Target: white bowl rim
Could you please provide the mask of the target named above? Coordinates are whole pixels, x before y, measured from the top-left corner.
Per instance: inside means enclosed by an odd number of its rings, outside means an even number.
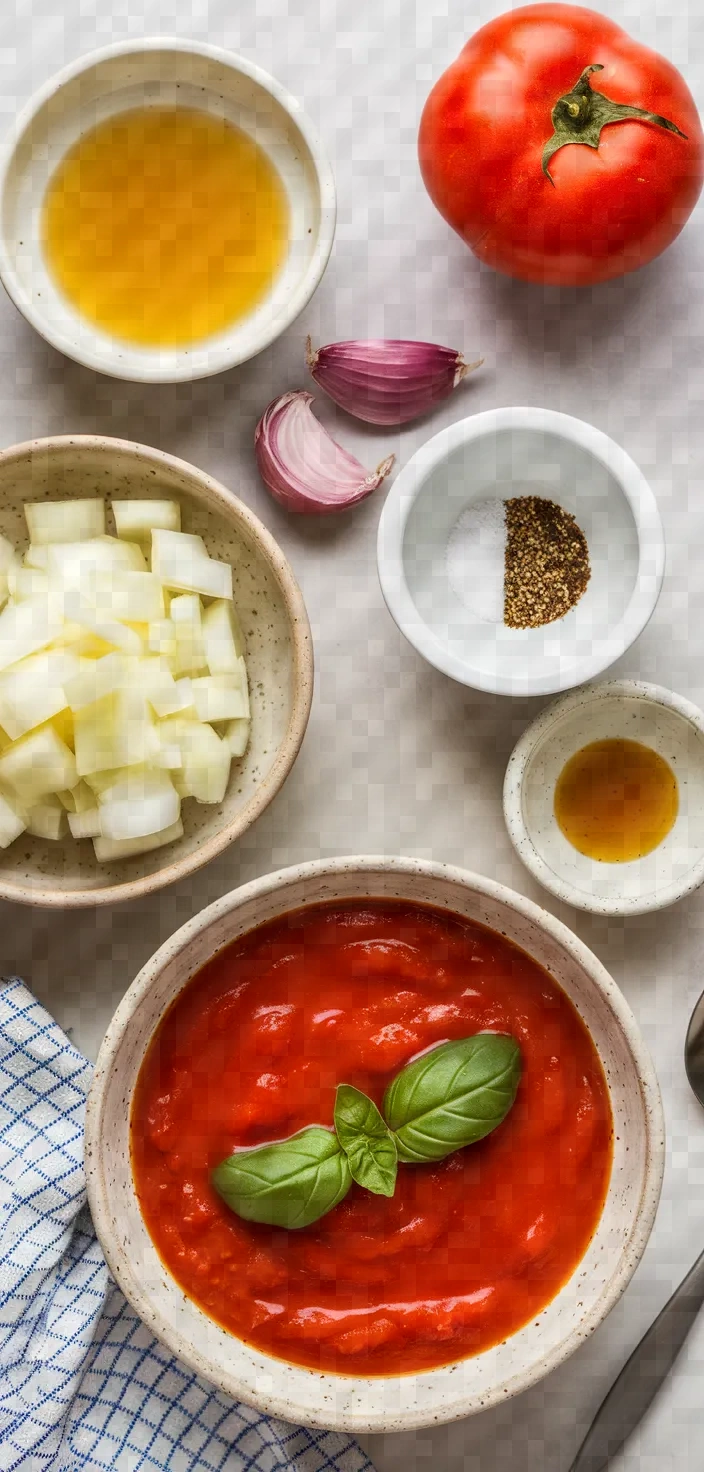
[[[518,856],[538,881],[559,899],[583,911],[603,915],[632,916],[664,909],[698,889],[704,882],[704,850],[698,861],[679,882],[668,885],[651,897],[604,897],[590,904],[589,896],[556,873],[535,848],[523,816],[522,793],[526,768],[535,751],[548,739],[555,721],[572,710],[611,697],[626,697],[662,706],[678,714],[704,738],[704,713],[690,701],[664,687],[637,680],[623,679],[593,683],[571,692],[550,704],[522,733],[509,759],[503,785],[503,808],[507,831]]]
[[[0,278],[11,300],[44,340],[68,357],[102,374],[127,381],[161,383],[195,381],[223,372],[258,355],[287,330],[308,304],[324,273],[332,250],[336,221],[336,187],[331,165],[316,131],[297,99],[265,70],[234,51],[192,38],[159,35],[130,38],[87,52],[52,75],[30,98],[17,114],[0,149]],[[40,109],[69,82],[104,61],[127,55],[162,50],[202,56],[239,72],[266,90],[292,119],[309,148],[316,175],[320,201],[320,227],[316,248],[305,274],[289,301],[287,309],[267,331],[263,331],[251,351],[237,353],[224,347],[212,352],[213,366],[195,371],[187,353],[183,354],[183,367],[166,372],[159,368],[155,349],[153,366],[132,362],[128,369],[129,343],[124,347],[125,361],[121,370],[109,368],[102,353],[75,343],[67,335],[51,326],[24,291],[7,247],[1,221],[7,176],[20,140]]]
[[[603,1321],[625,1291],[647,1245],[659,1203],[665,1163],[665,1124],[657,1074],[638,1024],[621,990],[594,953],[556,917],[519,893],[495,881],[456,866],[413,858],[364,855],[317,860],[290,866],[254,880],[217,899],[174,932],[143,966],[118,1006],[101,1045],[87,1101],[85,1131],[85,1164],[88,1199],[95,1228],[110,1270],[142,1319],[168,1348],[217,1387],[269,1414],[299,1422],[301,1412],[286,1396],[287,1361],[271,1359],[272,1378],[279,1378],[279,1388],[263,1392],[246,1391],[224,1368],[216,1377],[187,1338],[165,1323],[145,1291],[124,1278],[118,1236],[113,1233],[108,1191],[101,1169],[100,1141],[105,1097],[121,1043],[133,1015],[165,964],[187,949],[197,936],[226,914],[292,884],[353,871],[362,874],[388,874],[426,877],[472,888],[491,900],[502,903],[542,928],[577,961],[606,1000],[631,1051],[640,1086],[646,1141],[643,1189],[628,1244],[617,1269],[597,1303],[550,1354],[493,1391],[461,1395],[437,1407],[434,1414],[405,1412],[371,1424],[363,1411],[334,1419],[306,1415],[306,1424],[354,1433],[409,1430],[459,1419],[502,1402],[529,1388],[566,1360]],[[361,1377],[343,1376],[346,1381],[358,1379],[363,1388],[368,1382]]]
[[[31,455],[73,448],[99,452],[115,451],[135,456],[141,463],[167,467],[206,487],[222,507],[222,515],[234,516],[263,551],[279,581],[290,619],[293,678],[293,693],[290,720],[276,760],[250,800],[232,821],[186,856],[172,859],[154,873],[103,888],[68,890],[57,887],[41,889],[0,877],[0,898],[41,908],[71,909],[92,908],[140,898],[189,876],[218,856],[246,831],[274,798],[292,768],[306,732],[313,696],[313,666],[312,635],[303,596],[287,559],[269,531],[246,504],[215,479],[191,463],[153,447],[103,435],[50,435],[0,450],[0,467]]]
[[[620,445],[592,424],[555,410],[517,406],[484,411],[447,427],[421,446],[403,468],[388,492],[380,518],[377,545],[378,574],[385,602],[400,631],[430,664],[466,686],[491,693],[518,697],[556,693],[594,678],[634,642],[652,615],[658,599],[665,570],[665,545],[663,528],[655,496],[639,467]],[[409,514],[428,475],[458,447],[489,434],[512,429],[544,430],[574,443],[600,461],[619,482],[635,520],[639,546],[639,569],[646,546],[655,566],[650,591],[641,586],[639,578],[622,618],[610,633],[610,656],[586,657],[578,672],[562,676],[537,676],[518,688],[509,676],[472,670],[447,648],[419,615],[406,580],[402,546]]]

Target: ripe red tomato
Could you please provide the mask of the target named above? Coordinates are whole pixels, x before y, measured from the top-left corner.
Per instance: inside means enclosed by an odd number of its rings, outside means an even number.
[[[533,4],[504,14],[480,29],[431,91],[422,116],[418,145],[423,178],[434,204],[480,260],[509,275],[544,284],[583,285],[604,281],[642,266],[662,252],[678,235],[697,201],[704,178],[704,138],[694,101],[681,75],[669,62],[635,41],[603,15],[566,4]]]

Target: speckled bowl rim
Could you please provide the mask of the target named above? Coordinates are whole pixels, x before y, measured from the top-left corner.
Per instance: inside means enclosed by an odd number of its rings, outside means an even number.
[[[0,470],[15,461],[75,446],[90,451],[125,454],[134,457],[136,464],[169,468],[207,491],[219,502],[222,516],[236,528],[243,528],[270,568],[281,591],[288,619],[292,659],[292,705],[288,727],[273,765],[249,801],[218,833],[203,841],[193,853],[166,863],[157,872],[103,888],[67,890],[60,887],[39,889],[0,876],[0,898],[40,908],[76,909],[103,906],[141,898],[186,878],[213,860],[252,825],[277,794],[293,766],[306,732],[312,702],[314,670],[312,636],[304,600],[289,563],[271,534],[246,505],[216,480],[191,463],[157,449],[139,443],[98,435],[68,435],[47,437],[24,442],[0,451]]]
[[[483,412],[454,423],[421,446],[402,469],[388,493],[380,519],[377,544],[378,574],[384,598],[392,617],[405,637],[432,666],[470,688],[517,698],[558,693],[596,677],[626,651],[646,626],[658,602],[665,570],[665,544],[663,528],[655,496],[639,467],[621,446],[602,431],[587,422],[561,412],[534,407],[507,407]],[[447,648],[418,612],[406,579],[403,548],[406,528],[412,508],[428,478],[458,446],[505,431],[525,429],[550,433],[577,445],[602,464],[619,483],[634,519],[638,541],[638,577],[626,610],[611,632],[608,655],[588,656],[566,676],[537,675],[528,682],[517,685],[509,676],[474,670]],[[650,590],[642,585],[641,572],[646,548],[654,566]]]
[[[188,1338],[166,1324],[146,1289],[125,1277],[122,1267],[125,1245],[113,1227],[108,1185],[103,1173],[101,1141],[106,1094],[123,1039],[133,1017],[166,965],[220,918],[281,889],[281,914],[287,912],[286,891],[293,884],[352,873],[369,875],[369,896],[374,896],[374,875],[423,877],[460,886],[505,905],[547,932],[578,964],[605,999],[631,1053],[640,1087],[645,1139],[643,1190],[620,1263],[597,1303],[553,1352],[492,1390],[459,1395],[436,1407],[432,1414],[407,1411],[371,1421],[364,1409],[364,1378],[345,1375],[345,1381],[359,1379],[361,1410],[332,1419],[307,1413],[304,1423],[354,1434],[403,1431],[462,1419],[525,1391],[566,1360],[604,1320],[624,1292],[646,1248],[659,1202],[665,1163],[665,1126],[660,1091],[655,1069],[633,1013],[616,983],[591,950],[558,919],[520,894],[499,883],[456,866],[405,857],[353,856],[302,863],[273,872],[222,896],[174,932],[143,966],[116,1010],[101,1046],[87,1102],[85,1137],[85,1163],[88,1199],[97,1234],[111,1272],[142,1319],[160,1340],[187,1365],[222,1390],[265,1413],[301,1423],[300,1407],[286,1396],[288,1362],[267,1357],[272,1379],[278,1382],[277,1389],[265,1392],[246,1390],[224,1367],[217,1376]],[[447,1366],[448,1389],[454,1384],[451,1365]]]
[[[509,837],[521,860],[539,882],[559,899],[585,912],[605,915],[626,916],[648,913],[669,907],[697,890],[704,882],[704,849],[698,863],[694,865],[680,883],[672,883],[651,899],[618,897],[590,901],[588,896],[559,875],[542,857],[534,846],[523,816],[523,784],[528,765],[537,750],[549,741],[553,728],[563,715],[584,705],[597,704],[602,700],[621,696],[662,706],[680,715],[704,738],[704,713],[691,702],[666,688],[645,682],[625,679],[587,685],[555,701],[530,724],[516,743],[506,770],[503,789],[503,811]]]
[[[0,279],[10,299],[43,339],[71,359],[103,374],[127,381],[159,383],[199,381],[251,360],[280,337],[306,307],[325,273],[334,241],[337,211],[335,178],[319,137],[297,99],[270,74],[238,53],[194,38],[160,35],[130,38],[90,51],[59,70],[31,96],[14,120],[0,148]],[[159,367],[156,353],[153,365],[131,363],[126,370],[131,345],[118,345],[126,358],[122,366],[109,367],[101,353],[82,347],[49,324],[40,307],[25,293],[6,245],[2,222],[6,181],[21,139],[37,113],[71,81],[103,62],[136,53],[176,51],[209,59],[242,75],[270,94],[292,121],[308,147],[315,173],[320,211],[320,224],[316,246],[306,271],[289,300],[287,310],[279,314],[268,330],[261,330],[251,348],[244,352],[224,346],[209,348],[209,364],[194,370],[192,353],[201,343],[183,351],[183,367],[166,372]],[[86,319],[84,327],[87,338],[91,325]]]

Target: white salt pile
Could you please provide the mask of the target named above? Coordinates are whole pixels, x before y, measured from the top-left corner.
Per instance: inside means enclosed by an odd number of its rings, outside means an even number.
[[[460,516],[449,537],[446,554],[446,567],[448,580],[455,594],[479,621],[494,623],[504,623],[504,589],[505,555],[507,538],[505,504],[503,500],[493,498],[471,504]]]

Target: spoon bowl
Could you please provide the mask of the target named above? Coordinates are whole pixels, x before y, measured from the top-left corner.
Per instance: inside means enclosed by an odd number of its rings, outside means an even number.
[[[639,1423],[674,1364],[704,1301],[704,1251],[692,1267],[633,1351],[601,1405],[571,1467],[569,1472],[605,1472]],[[688,1081],[699,1102],[704,1106],[704,991],[692,1011],[685,1042],[684,1060]]]
[[[704,1107],[704,991],[692,1011],[685,1042],[685,1067],[688,1081],[700,1104]]]

